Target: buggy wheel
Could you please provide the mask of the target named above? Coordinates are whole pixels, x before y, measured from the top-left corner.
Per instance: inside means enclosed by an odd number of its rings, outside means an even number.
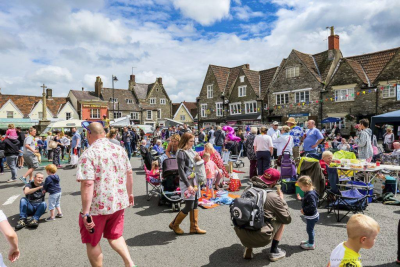
[[[148,200],[149,202],[152,197],[151,193],[150,195],[149,193],[146,198],[147,202]]]
[[[239,168],[239,164],[235,163],[233,164],[235,164],[235,168]]]
[[[243,161],[240,165],[242,166],[243,169],[245,165]]]

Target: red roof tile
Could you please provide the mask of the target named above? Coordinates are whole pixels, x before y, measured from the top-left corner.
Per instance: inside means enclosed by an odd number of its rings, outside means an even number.
[[[260,76],[261,94],[262,95],[258,97],[264,98],[269,86],[273,80],[278,70],[278,66],[273,68],[260,71],[259,72]]]
[[[359,64],[360,63],[354,60],[346,59],[345,59],[346,61],[359,77],[365,84],[368,84],[368,80],[366,74],[363,69],[363,67]]]
[[[211,70],[212,70],[217,81],[218,86],[221,92],[221,93],[225,91],[225,88],[226,84],[229,74],[230,69],[226,67],[211,65],[210,64]]]
[[[293,50],[295,53],[299,58],[305,65],[308,70],[312,73],[319,82],[321,82],[321,78],[319,72],[319,71],[312,56],[313,55],[303,53],[296,50]]]

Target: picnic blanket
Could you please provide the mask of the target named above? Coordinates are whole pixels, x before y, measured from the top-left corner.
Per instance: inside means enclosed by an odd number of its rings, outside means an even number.
[[[206,196],[205,198],[206,191],[202,190],[201,192],[201,196],[202,196],[199,200],[199,206],[205,209],[211,209],[219,206],[222,204],[218,204],[211,200],[211,196]],[[228,193],[228,197],[233,199],[241,197],[239,196],[241,195],[237,195]],[[210,202],[214,203],[212,205],[208,205],[209,204],[206,204]],[[215,193],[216,195],[216,192]]]

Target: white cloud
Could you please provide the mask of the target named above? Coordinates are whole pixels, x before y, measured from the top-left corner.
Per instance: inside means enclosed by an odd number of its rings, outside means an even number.
[[[231,9],[235,12],[235,15],[238,19],[247,21],[248,20],[252,18],[261,17],[264,15],[263,13],[258,11],[256,12],[252,11],[252,10],[249,6],[245,5],[246,6],[235,7]]]
[[[230,0],[200,0],[202,1],[196,0],[172,0],[174,4],[175,8],[180,9],[183,15],[196,21],[202,25],[208,26],[229,16]]]
[[[68,69],[56,66],[47,66],[37,70],[33,73],[29,74],[28,77],[31,80],[36,82],[55,83],[72,82],[72,75]]]
[[[103,85],[104,87],[104,84],[108,84],[108,81],[112,79],[110,78],[109,80],[106,76],[102,75],[90,74],[85,74],[82,81],[82,84],[85,89],[85,90],[89,91],[93,91],[94,90],[94,86],[96,79],[97,76],[101,76],[100,77],[103,83]]]

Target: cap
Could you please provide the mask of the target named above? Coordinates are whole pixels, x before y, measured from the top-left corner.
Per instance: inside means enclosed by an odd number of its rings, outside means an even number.
[[[279,125],[280,124],[276,121],[275,121],[271,124],[275,125]]]
[[[264,173],[264,175],[260,176],[261,181],[262,180],[267,184],[274,184],[278,181],[280,177],[280,172],[276,169],[272,168],[268,168]]]

